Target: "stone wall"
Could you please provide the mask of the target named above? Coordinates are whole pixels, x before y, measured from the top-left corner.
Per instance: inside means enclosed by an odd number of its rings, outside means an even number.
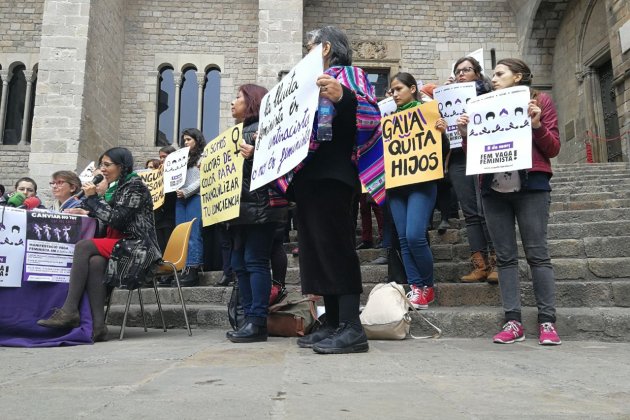
[[[125,40],[120,134],[121,144],[131,148],[139,164],[147,157],[156,157],[158,148],[154,146],[155,135],[157,92],[157,72],[156,55],[209,54],[222,58],[224,65],[221,69],[221,130],[233,123],[229,105],[236,95],[236,89],[240,84],[257,82],[258,2],[249,0],[223,0],[208,2],[176,2],[164,0],[128,0],[126,4]]]
[[[495,48],[497,59],[516,55],[518,50],[516,28],[514,14],[509,4],[505,1],[443,1],[438,4],[431,2],[390,1],[378,2],[363,0],[352,2],[340,0],[305,0],[304,21],[304,32],[326,25],[335,25],[346,31],[351,42],[373,41],[396,42],[400,44],[400,70],[409,72],[425,82],[443,82],[449,75],[452,70],[452,65],[456,59],[483,46],[486,69],[490,67],[490,49]]]

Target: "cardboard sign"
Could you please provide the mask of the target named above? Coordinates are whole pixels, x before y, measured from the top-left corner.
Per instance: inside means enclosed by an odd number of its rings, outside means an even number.
[[[435,129],[435,124],[440,117],[437,101],[432,101],[413,108],[404,110],[381,119],[383,138],[385,166],[385,185],[387,189],[400,186],[419,183],[437,179],[443,178],[442,136],[440,132]]]
[[[532,133],[531,120],[528,114],[528,105],[530,98],[530,89],[524,85],[495,91],[475,98],[469,102],[468,113],[470,120],[468,127],[466,175],[514,171],[532,168]]]
[[[175,191],[185,184],[189,152],[189,147],[185,147],[169,154],[165,159],[163,167],[164,185],[164,192],[167,193]]]
[[[476,89],[475,82],[467,82],[465,83],[455,83],[438,87],[434,91],[434,98],[438,103],[438,108],[442,116],[445,120],[447,124],[447,129],[446,133],[449,139],[451,149],[461,147],[462,139],[459,133],[456,122],[460,115],[466,112],[466,108],[470,100],[476,97]]]
[[[140,170],[136,172],[140,177],[148,188],[151,194],[153,202],[153,209],[156,210],[164,204],[165,197],[164,188],[164,180],[162,167],[157,169]]]

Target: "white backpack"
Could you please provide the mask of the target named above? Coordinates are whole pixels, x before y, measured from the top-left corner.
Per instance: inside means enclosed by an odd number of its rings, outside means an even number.
[[[409,336],[413,338],[438,338],[443,334],[441,330],[430,322],[415,309],[410,303],[405,294],[403,287],[395,282],[389,283],[379,283],[372,290],[369,295],[367,303],[360,316],[360,319],[368,339],[385,340],[401,340]],[[408,308],[411,308],[427,323],[436,330],[436,335],[421,337],[416,337],[410,334],[411,318]]]

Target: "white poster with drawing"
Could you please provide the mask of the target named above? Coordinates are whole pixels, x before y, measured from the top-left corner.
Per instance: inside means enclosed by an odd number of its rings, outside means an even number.
[[[469,101],[476,96],[476,89],[475,82],[468,82],[464,83],[455,83],[438,87],[434,91],[434,98],[438,103],[438,108],[442,117],[447,123],[447,129],[446,133],[449,140],[451,149],[461,147],[462,139],[457,129],[456,122],[460,115],[466,112],[466,107]]]
[[[381,117],[385,117],[390,115],[396,112],[397,106],[393,98],[394,97],[388,97],[379,102],[378,103],[379,108],[381,115]]]
[[[96,170],[96,166],[94,160],[87,165],[87,167],[80,173],[79,177],[82,183],[90,182],[93,180],[94,176],[94,171]]]
[[[524,169],[532,168],[532,135],[531,120],[528,114],[528,105],[530,98],[530,89],[525,86],[517,86],[488,93],[470,100],[467,112],[470,120],[468,126],[466,175],[505,172]]]
[[[317,77],[323,73],[322,47],[320,43],[305,57],[264,97],[261,105],[258,132],[258,138],[256,142],[250,189],[254,190],[284,175],[304,160],[308,152],[314,117],[318,107],[319,89],[316,83]]]
[[[4,206],[0,206],[0,287],[21,287],[24,261],[26,238],[27,212],[24,210],[15,209]]]
[[[185,147],[169,154],[164,161],[164,194],[178,190],[182,186],[183,186],[186,180],[186,176],[189,152],[189,147]]]

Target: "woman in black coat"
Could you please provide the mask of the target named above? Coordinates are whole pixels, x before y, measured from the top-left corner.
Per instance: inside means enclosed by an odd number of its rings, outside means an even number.
[[[242,303],[246,317],[244,325],[237,331],[229,331],[226,338],[236,343],[267,341],[267,316],[271,285],[270,261],[273,241],[276,229],[279,223],[284,223],[286,216],[286,200],[272,201],[273,192],[266,186],[250,191],[250,182],[253,163],[253,155],[259,116],[260,104],[268,89],[252,84],[247,84],[240,87],[236,98],[232,103],[232,114],[238,123],[243,122],[243,142],[240,146],[241,155],[245,158],[243,165],[242,187],[239,217],[228,222],[233,245],[231,264],[237,276]]]
[[[115,147],[105,152],[99,159],[100,170],[110,186],[102,198],[97,195],[96,186],[90,182],[84,184],[82,188],[86,197],[83,201],[82,208],[69,209],[67,213],[80,214],[87,214],[98,219],[107,226],[107,235],[103,238],[81,240],[75,245],[68,294],[62,308],[56,309],[50,318],[39,320],[38,324],[44,327],[66,329],[75,328],[80,325],[79,304],[84,291],[87,291],[91,309],[93,324],[93,341],[104,341],[107,337],[107,329],[104,323],[104,306],[106,291],[106,286],[133,289],[142,281],[149,266],[161,258],[155,230],[153,212],[153,202],[148,189],[140,178],[133,170],[133,156],[127,148]]]

